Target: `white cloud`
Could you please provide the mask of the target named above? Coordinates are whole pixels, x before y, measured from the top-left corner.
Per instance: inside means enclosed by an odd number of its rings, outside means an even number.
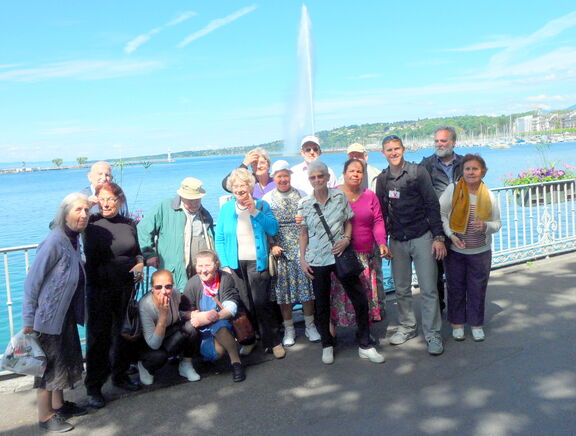
[[[181,23],[196,15],[196,12],[192,11],[187,11],[182,13],[176,18],[161,26],[155,28],[143,34],[139,35],[131,40],[125,45],[124,49],[125,53],[130,54],[132,53],[142,45],[147,42],[151,39],[153,35],[157,34],[167,28]]]
[[[382,77],[382,74],[376,73],[368,73],[366,74],[361,74],[355,77],[355,79],[366,79],[377,78]]]
[[[562,96],[557,95],[555,96],[550,96],[543,94],[539,94],[541,95],[531,96],[527,97],[526,100],[529,101],[563,101],[566,99]]]
[[[257,5],[251,5],[235,12],[225,17],[216,19],[209,22],[207,26],[200,30],[190,35],[180,42],[176,47],[182,48],[199,38],[203,37],[216,30],[230,23],[253,11],[257,8]]]
[[[143,74],[160,69],[164,67],[162,63],[155,61],[140,61],[120,60],[116,61],[104,60],[76,60],[46,64],[36,67],[14,69],[2,72],[0,72],[0,81],[23,82],[35,82],[52,79],[65,78],[70,78],[80,80],[95,80]]]

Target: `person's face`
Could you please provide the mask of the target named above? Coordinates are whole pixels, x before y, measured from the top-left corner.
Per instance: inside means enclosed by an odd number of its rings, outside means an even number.
[[[320,190],[326,188],[329,178],[329,174],[326,174],[320,171],[314,171],[310,174],[309,174],[308,178],[314,190]]]
[[[476,185],[481,181],[485,174],[485,172],[480,162],[476,160],[470,160],[465,163],[463,167],[463,173],[464,181],[469,185]]]
[[[455,143],[450,136],[450,132],[446,130],[441,130],[437,132],[436,131],[434,140],[435,144],[435,154],[439,157],[452,156]]]
[[[239,179],[237,179],[233,182],[232,187],[232,192],[237,201],[242,202],[249,198],[250,194],[249,185],[243,182]]]
[[[163,273],[155,276],[152,285],[152,289],[153,295],[156,300],[160,300],[161,297],[165,296],[170,298],[173,288],[173,278],[171,274],[167,273]]]
[[[257,176],[261,175],[268,174],[269,170],[269,165],[267,160],[262,156],[258,157],[258,161],[253,164],[252,165],[252,169],[255,175]]]
[[[364,163],[366,163],[368,159],[368,155],[367,153],[357,152],[352,152],[347,154],[350,159],[356,159],[360,160]]]
[[[358,162],[351,162],[348,166],[344,174],[344,180],[345,184],[355,188],[361,185],[364,173],[362,164]]]
[[[317,160],[321,154],[321,151],[319,145],[314,143],[315,142],[307,142],[302,146],[301,153],[306,162],[311,162]]]
[[[181,197],[182,204],[183,204],[187,211],[193,214],[196,214],[199,210],[201,206],[201,199],[186,199]]]
[[[92,168],[88,175],[89,180],[94,187],[102,185],[106,182],[110,182],[113,178],[110,165],[103,163],[96,163]]]
[[[197,257],[196,262],[196,271],[202,281],[211,282],[215,279],[217,270],[218,270],[217,265],[214,261],[211,256],[205,256],[201,257]]]
[[[107,190],[100,190],[98,197],[98,201],[101,212],[103,217],[108,218],[113,217],[117,215],[119,206],[118,203],[118,198],[111,192]]]
[[[89,213],[90,206],[88,202],[81,199],[76,199],[73,203],[66,217],[66,224],[69,229],[75,232],[82,232],[86,227],[88,223]]]
[[[286,192],[290,190],[291,186],[291,173],[287,170],[282,170],[276,172],[273,178],[275,184],[279,192]]]
[[[402,164],[403,160],[404,148],[399,141],[392,140],[383,145],[383,150],[382,152],[391,166],[398,166]]]

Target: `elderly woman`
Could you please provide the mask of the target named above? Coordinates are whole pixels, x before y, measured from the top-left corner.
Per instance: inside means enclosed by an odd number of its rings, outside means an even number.
[[[195,355],[198,347],[198,332],[190,323],[186,323],[186,313],[180,313],[181,293],[174,288],[174,279],[172,273],[167,270],[157,270],[151,277],[152,289],[139,302],[139,311],[144,341],[139,352],[138,370],[141,382],[145,385],[153,385],[155,372],[163,367],[170,358],[184,356],[179,365],[179,374],[191,382],[201,380],[192,364],[192,359]]]
[[[207,250],[198,253],[196,260],[196,275],[189,280],[183,293],[180,308],[192,326],[200,331],[201,337],[200,353],[204,360],[212,361],[221,358],[226,352],[231,360],[233,381],[238,382],[245,380],[245,375],[240,359],[230,320],[236,315],[239,302],[239,296],[232,275],[220,270],[220,262],[215,252]]]
[[[291,186],[291,171],[288,162],[280,160],[273,164],[271,172],[277,188],[267,193],[263,198],[269,204],[279,225],[278,233],[271,240],[271,252],[277,259],[277,274],[272,280],[273,298],[278,303],[283,317],[284,331],[283,345],[289,347],[295,344],[296,334],[292,317],[292,306],[296,303],[301,303],[303,307],[305,326],[305,334],[311,342],[320,342],[320,336],[314,324],[314,297],[311,283],[299,266],[299,254],[298,239],[300,230],[295,220],[299,200],[307,195]]]
[[[373,191],[361,188],[364,175],[364,163],[357,159],[349,159],[344,165],[343,177],[344,183],[338,187],[345,195],[355,216],[351,219],[352,229],[352,244],[355,251],[365,268],[364,272],[360,278],[366,293],[369,305],[369,315],[371,321],[380,321],[382,317],[380,311],[376,278],[376,262],[382,262],[381,258],[388,256],[389,252],[386,242],[386,233],[379,200]],[[344,291],[340,281],[336,279],[332,281],[331,304],[331,320],[333,325],[345,327],[356,324],[352,306]],[[374,256],[374,246],[375,242],[379,249],[380,257]]]
[[[270,176],[270,172],[271,161],[267,151],[264,148],[258,147],[251,150],[246,154],[242,163],[239,168],[247,169],[251,166],[255,183],[252,195],[255,198],[260,199],[268,192],[269,192],[275,188],[274,179]],[[228,186],[228,180],[230,174],[223,179],[222,184],[223,189],[228,192],[232,192]]]
[[[82,352],[76,324],[84,324],[85,276],[80,253],[79,234],[87,227],[90,207],[86,194],[72,193],[65,197],[61,204],[53,223],[53,228],[47,237],[39,246],[33,263],[28,273],[24,286],[23,310],[22,315],[24,333],[29,334],[35,332],[39,333],[38,340],[47,357],[47,368],[42,378],[36,377],[33,385],[37,389],[39,428],[51,431],[64,432],[73,429],[73,425],[64,420],[70,417],[83,415],[87,410],[63,399],[63,389],[73,388],[75,383],[81,380],[83,368]]]
[[[463,175],[458,183],[449,185],[440,198],[441,214],[444,231],[452,242],[447,256],[444,260],[447,283],[448,308],[447,317],[453,328],[453,338],[459,342],[465,339],[464,324],[468,323],[471,327],[472,336],[475,341],[483,341],[486,337],[483,329],[486,291],[491,268],[491,234],[500,230],[501,226],[499,206],[493,194],[487,188],[482,180],[488,170],[484,160],[479,154],[467,154],[461,161]]]
[[[298,215],[302,217],[302,223],[299,242],[301,266],[304,272],[312,281],[315,298],[316,320],[323,348],[322,359],[323,363],[331,365],[334,361],[334,339],[329,330],[331,273],[335,272],[335,256],[340,256],[351,242],[352,228],[351,220],[354,215],[345,195],[341,190],[327,188],[330,177],[327,166],[318,160],[309,164],[308,177],[313,189],[312,193],[299,202]],[[384,357],[371,345],[369,324],[368,301],[358,276],[340,276],[339,278],[354,307],[358,327],[357,336],[360,345],[359,356],[375,363],[384,363]],[[324,218],[336,242],[333,246],[322,222],[321,215]]]
[[[134,287],[134,282],[142,280],[143,259],[138,242],[136,226],[133,220],[119,213],[125,202],[125,197],[121,187],[111,181],[96,187],[96,194],[101,212],[91,216],[85,232],[85,241],[86,269],[88,282],[87,303],[88,316],[87,325],[86,375],[85,380],[89,404],[98,409],[106,405],[101,389],[110,374],[114,385],[124,389],[134,391],[140,389],[140,384],[131,380],[127,374],[133,353],[132,345],[120,335],[127,305]]]
[[[234,197],[222,206],[218,217],[215,236],[215,245],[223,270],[233,275],[243,304],[247,309],[254,326],[258,326],[264,349],[271,349],[276,358],[282,358],[286,355],[279,334],[279,323],[277,319],[276,308],[270,300],[270,276],[268,270],[268,237],[277,234],[278,224],[268,204],[264,201],[256,199],[252,196],[255,181],[252,175],[243,167],[232,171],[228,178],[227,187],[232,192]],[[253,350],[254,343],[242,346],[241,355],[247,355]]]

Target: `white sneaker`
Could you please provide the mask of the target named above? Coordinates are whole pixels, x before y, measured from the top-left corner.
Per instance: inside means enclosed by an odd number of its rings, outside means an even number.
[[[480,342],[485,340],[485,334],[482,327],[477,327],[479,328],[472,328],[471,330],[474,341]]]
[[[179,365],[179,373],[182,377],[186,378],[191,382],[199,381],[201,377],[200,376],[195,370],[191,362],[187,361],[181,361]]]
[[[314,324],[311,324],[305,328],[305,334],[309,341],[315,343],[320,342],[321,338],[321,337]]]
[[[295,344],[295,340],[296,332],[295,334],[295,329],[292,325],[292,327],[285,327],[285,330],[283,339],[282,343],[284,347],[290,347],[294,345]]]
[[[453,328],[452,333],[453,338],[457,341],[461,341],[465,340],[465,337],[464,328]]]
[[[329,347],[323,348],[322,353],[322,362],[325,364],[333,364],[334,360],[334,356],[333,347]]]
[[[143,385],[152,385],[154,381],[154,376],[148,372],[144,366],[143,366],[141,361],[138,361],[138,365],[139,376],[140,380]]]
[[[247,356],[252,352],[256,345],[256,343],[252,343],[254,344],[247,345],[243,345],[240,349],[239,354],[242,356]]]
[[[359,348],[359,357],[363,359],[367,359],[374,363],[382,363],[385,361],[385,357],[381,354],[377,352],[377,350],[373,347],[367,349]]]

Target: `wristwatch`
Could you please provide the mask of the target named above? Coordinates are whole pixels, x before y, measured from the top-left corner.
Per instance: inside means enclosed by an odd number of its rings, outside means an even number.
[[[437,236],[436,235],[433,239],[434,242],[445,242],[445,237],[441,235]]]

